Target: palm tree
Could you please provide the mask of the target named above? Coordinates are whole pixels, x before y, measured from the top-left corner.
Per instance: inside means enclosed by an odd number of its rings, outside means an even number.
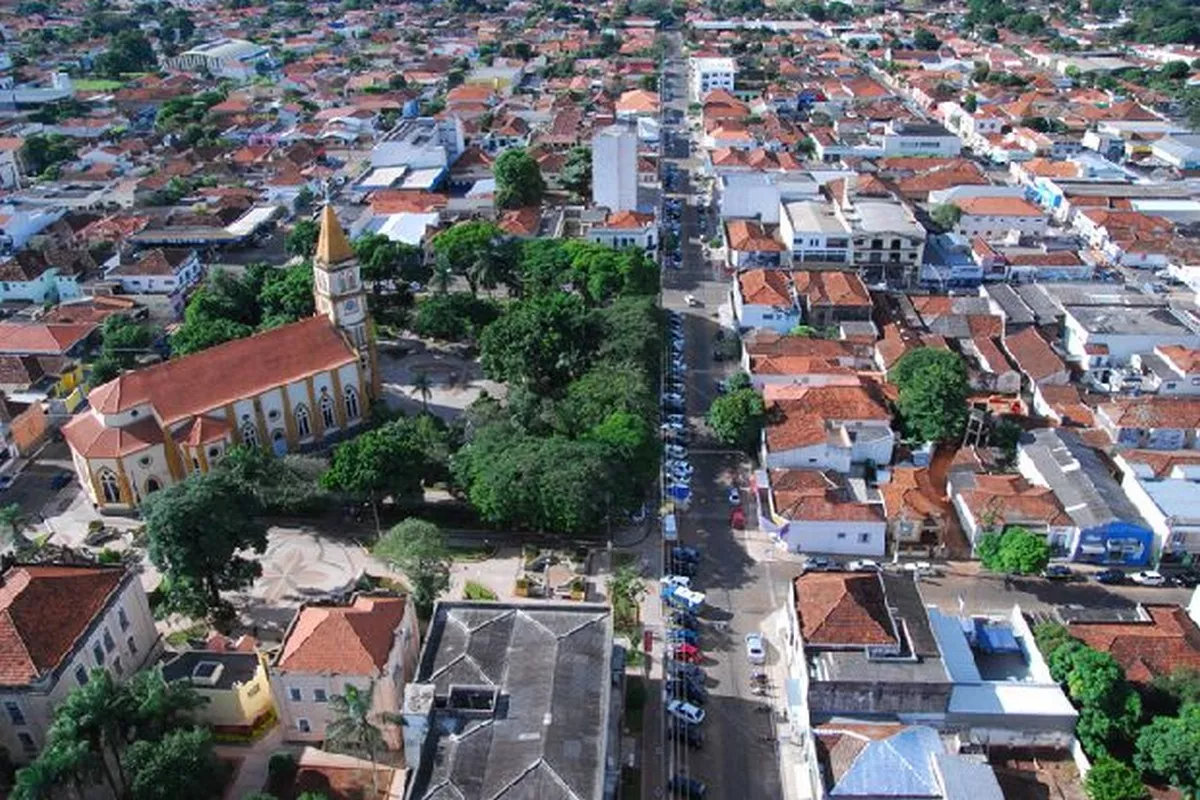
[[[379,793],[377,769],[377,758],[379,751],[385,747],[384,735],[378,723],[396,724],[400,721],[396,715],[385,713],[375,714],[372,710],[372,702],[375,685],[373,681],[364,691],[347,683],[344,695],[333,695],[328,702],[334,718],[326,727],[326,745],[331,748],[367,756],[371,763],[372,800],[377,800]]]
[[[58,707],[49,734],[51,741],[65,745],[85,745],[90,756],[95,758],[106,781],[115,797],[120,797],[125,783],[119,752],[133,716],[129,697],[106,670],[96,668],[91,674],[87,683],[71,692]],[[109,756],[118,773],[115,778],[110,767]]]
[[[11,537],[14,541],[19,535],[24,525],[24,513],[18,503],[13,503],[0,507],[0,528],[5,527],[9,528]]]
[[[436,291],[441,294],[446,294],[453,282],[454,275],[452,267],[443,259],[438,259],[434,267],[431,282]]]
[[[171,730],[182,727],[191,722],[191,713],[209,702],[208,698],[202,697],[190,684],[183,682],[168,682],[163,677],[161,667],[156,667],[136,674],[122,687],[130,699],[133,727],[128,738],[158,740]]]
[[[640,615],[640,601],[646,590],[644,581],[639,573],[632,566],[624,566],[617,569],[608,580],[609,599],[614,611],[614,622],[623,628],[632,629],[636,626]]]
[[[420,396],[422,401],[423,408],[423,412],[428,412],[428,403],[432,393],[433,383],[428,373],[422,370],[415,373],[413,377],[413,384],[412,393]]]

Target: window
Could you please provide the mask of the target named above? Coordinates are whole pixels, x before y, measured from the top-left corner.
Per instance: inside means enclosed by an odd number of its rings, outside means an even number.
[[[18,733],[18,738],[24,751],[27,753],[34,753],[37,749],[36,745],[31,735],[24,732]]]
[[[211,447],[208,452],[208,457],[211,459],[217,459],[220,455],[220,449],[217,447]]]
[[[348,385],[345,389],[345,396],[346,414],[348,419],[353,420],[358,419],[359,415],[359,400],[357,388]]]
[[[93,644],[92,652],[96,666],[104,666],[104,652],[99,642]]]
[[[295,687],[291,687],[288,689],[289,699],[294,702],[300,702],[302,699],[302,694],[300,689]]]
[[[201,470],[201,466],[199,458],[193,455],[192,460],[193,473],[199,473]]]
[[[1165,389],[1169,390],[1173,390],[1177,388],[1177,383],[1173,382],[1169,382],[1165,384]]]
[[[279,415],[279,411],[276,409],[271,409],[268,413],[268,419],[273,420],[271,421],[278,419]]]
[[[139,653],[134,637],[130,636],[127,640],[127,647],[132,656],[133,655],[135,656]]]
[[[836,536],[838,540],[844,540],[846,537],[846,533],[842,532],[837,532]]]
[[[99,480],[105,503],[120,503],[121,499],[118,479],[115,473],[108,469],[102,469],[99,474]]]
[[[331,428],[335,426],[335,418],[332,398],[323,390],[320,400],[320,407],[323,423],[326,429]]]
[[[297,728],[300,732],[305,733],[311,733],[311,726],[308,720],[304,718],[298,718],[297,721]]]
[[[161,488],[161,484],[158,479],[154,477],[149,477],[146,482],[145,491],[147,495],[156,492]]]
[[[298,434],[301,438],[305,438],[311,435],[311,426],[308,409],[305,404],[300,404],[295,407],[294,413]]]
[[[122,631],[126,631],[130,626],[130,622],[124,607],[118,607],[118,620],[119,626]]]
[[[323,689],[313,689],[313,698],[314,702],[323,703],[327,702],[327,692]]]
[[[123,675],[123,667],[121,661],[118,656],[113,663],[113,668],[118,676]]]
[[[103,633],[103,643],[106,652],[110,653],[116,648],[115,642],[109,630],[106,627]]]
[[[7,700],[4,704],[6,711],[13,725],[24,726],[26,722],[24,715],[20,707],[17,703]]]
[[[139,464],[144,467],[149,467],[153,462],[153,458],[148,455],[139,459]]]
[[[871,538],[870,533],[859,533],[858,539],[860,544],[865,544],[869,543]]]
[[[81,686],[85,685],[88,681],[88,674],[86,669],[81,665],[76,668],[74,675],[78,685]]]
[[[259,444],[258,439],[257,429],[253,421],[247,418],[243,423],[241,427],[241,436],[243,443],[250,447],[258,447]]]

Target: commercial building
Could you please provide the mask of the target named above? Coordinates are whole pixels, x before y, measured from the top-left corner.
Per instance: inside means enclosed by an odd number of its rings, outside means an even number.
[[[258,74],[259,64],[270,65],[270,50],[266,47],[247,40],[222,38],[196,46],[167,61],[167,65],[174,69],[198,74],[207,73],[216,78],[223,78],[240,81],[252,79]]]
[[[602,129],[592,138],[592,200],[595,205],[606,208],[612,212],[636,210],[638,202],[638,171],[637,132],[629,125],[612,125]]]
[[[726,57],[692,57],[688,63],[688,83],[692,98],[697,101],[702,101],[707,94],[715,90],[722,89],[732,93],[735,87],[735,80],[737,69],[735,59]]]

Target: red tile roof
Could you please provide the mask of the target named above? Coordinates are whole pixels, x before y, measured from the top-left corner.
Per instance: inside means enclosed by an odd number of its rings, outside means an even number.
[[[307,606],[300,610],[287,635],[274,665],[281,670],[297,672],[315,672],[378,676],[386,665],[396,631],[404,618],[407,598],[358,596],[350,606]]]
[[[801,296],[807,296],[809,306],[871,306],[870,296],[864,283],[856,273],[837,271],[792,271],[792,278],[797,294]]]
[[[787,275],[777,270],[754,269],[743,272],[738,277],[739,288],[745,304],[779,307],[791,307],[793,303]]]
[[[0,589],[0,685],[17,686],[27,684],[57,667],[85,633],[97,615],[103,611],[116,595],[126,574],[123,568],[46,565],[19,565],[5,571]]]
[[[769,478],[776,513],[791,521],[835,521],[884,522],[883,505],[856,503],[846,490],[820,470],[789,469],[770,470]]]
[[[65,353],[96,330],[98,325],[90,323],[55,325],[36,323],[0,322],[0,353],[11,354],[27,354],[60,355]]]
[[[888,611],[880,577],[874,574],[856,573],[806,573],[795,579],[796,610],[803,636],[807,644],[826,645],[893,645],[899,643]]]
[[[292,382],[354,362],[357,356],[337,328],[324,316],[316,316],[123,375],[94,389],[89,395],[89,402],[99,413],[114,414],[144,403],[151,403],[162,424],[168,424],[221,407],[230,402],[254,396],[268,389]]]
[[[1148,605],[1143,608],[1150,617],[1149,621],[1128,623],[1094,623],[1072,622],[1068,627],[1070,634],[1095,649],[1110,653],[1125,670],[1128,678],[1135,683],[1147,683],[1156,677],[1166,675],[1180,668],[1200,669],[1200,631],[1182,607],[1170,605]]]
[[[1004,338],[1003,342],[1006,349],[1016,362],[1018,367],[1036,383],[1058,374],[1067,372],[1066,365],[1034,328],[1030,327]]]

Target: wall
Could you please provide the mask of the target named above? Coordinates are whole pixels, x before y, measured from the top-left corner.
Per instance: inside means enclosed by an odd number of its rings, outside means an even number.
[[[739,327],[744,328],[767,329],[781,333],[786,333],[794,328],[800,321],[799,311],[795,309],[785,310],[776,307],[751,304],[740,303],[740,292],[734,292],[735,296],[739,296],[736,310]]]
[[[969,238],[979,234],[987,238],[998,238],[1013,230],[1035,235],[1044,235],[1047,228],[1047,219],[1043,216],[991,216],[963,214],[958,223],[957,232]]]
[[[864,556],[884,556],[886,540],[885,532],[886,522],[825,521],[794,520],[788,523],[784,536],[791,552],[823,553]],[[867,537],[867,542],[860,541],[863,536]]]
[[[822,442],[813,445],[785,450],[767,451],[763,461],[767,469],[790,468],[830,469],[841,473],[849,473],[851,464],[851,449],[832,445],[827,442]]]
[[[210,690],[200,686],[195,687],[200,695],[209,699],[208,703],[196,712],[197,720],[213,726],[230,728],[251,726],[259,718],[273,708],[273,697],[266,667],[260,657],[260,664],[254,676],[251,680],[225,691]]]

